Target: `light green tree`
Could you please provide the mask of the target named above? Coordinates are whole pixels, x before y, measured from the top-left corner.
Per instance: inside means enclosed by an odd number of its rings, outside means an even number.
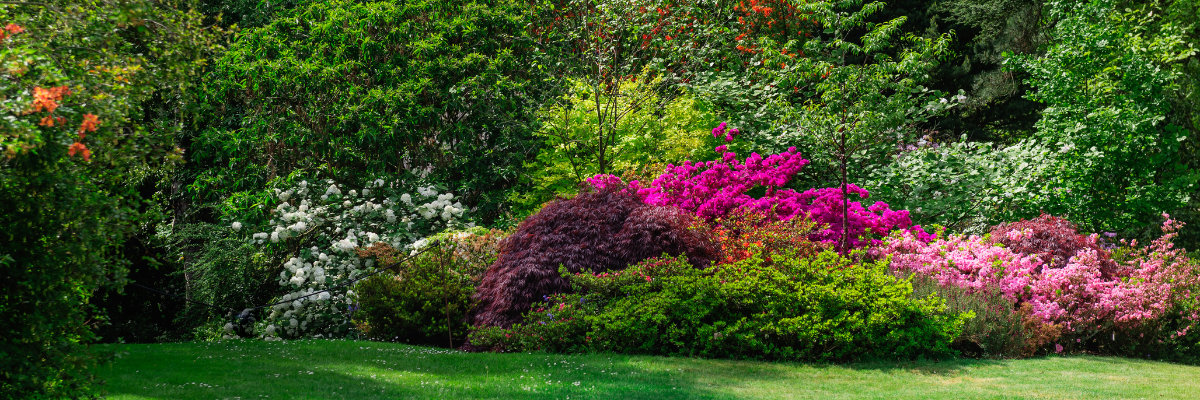
[[[621,88],[597,95],[590,84],[582,80],[572,80],[569,93],[558,101],[549,103],[540,113],[542,127],[536,135],[543,140],[543,148],[535,160],[526,164],[525,186],[531,189],[513,195],[514,209],[523,215],[536,210],[540,205],[557,197],[573,195],[587,178],[604,173],[631,175],[643,179],[653,178],[666,164],[704,157],[713,143],[708,131],[719,123],[706,104],[686,95],[666,101],[657,89],[662,84],[660,79],[648,81],[637,78],[620,83]]]

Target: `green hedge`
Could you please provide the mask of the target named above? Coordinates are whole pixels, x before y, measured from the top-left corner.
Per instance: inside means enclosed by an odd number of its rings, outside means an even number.
[[[575,293],[550,297],[527,313],[526,323],[507,328],[483,328],[471,334],[472,345],[485,349],[512,351],[592,352],[596,351],[683,356],[824,361],[840,361],[873,358],[896,359],[952,354],[950,347],[969,315],[947,313],[942,299],[935,296],[913,299],[911,284],[888,273],[886,262],[860,264],[828,251],[811,258],[774,256],[774,262],[764,262],[761,253],[740,261],[706,270],[694,269],[682,258],[652,259],[616,273],[569,275]]]

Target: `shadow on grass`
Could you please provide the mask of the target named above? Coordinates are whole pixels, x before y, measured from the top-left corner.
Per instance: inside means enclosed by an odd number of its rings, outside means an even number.
[[[222,344],[170,344],[121,346],[128,354],[114,363],[103,376],[109,381],[108,393],[115,398],[205,399],[266,397],[296,399],[336,398],[359,399],[428,398],[610,398],[681,399],[728,397],[716,395],[690,382],[680,368],[648,369],[619,355],[583,355],[464,353],[439,349],[369,342],[315,342],[284,343],[249,342]]]

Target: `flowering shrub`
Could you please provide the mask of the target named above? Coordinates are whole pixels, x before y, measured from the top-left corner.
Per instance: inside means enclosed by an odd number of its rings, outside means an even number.
[[[354,287],[358,299],[352,320],[365,337],[375,340],[427,345],[454,346],[463,344],[468,331],[466,317],[472,306],[472,296],[481,280],[484,271],[497,259],[500,241],[506,236],[505,232],[477,228],[445,231],[424,240],[432,247],[415,258],[388,272],[363,280]],[[376,245],[359,252],[375,258],[377,263],[387,264],[389,259],[405,255],[387,245]]]
[[[472,343],[482,348],[504,351],[606,351],[627,353],[711,357],[799,360],[851,360],[866,357],[904,358],[947,353],[950,341],[957,336],[963,317],[940,312],[944,304],[936,297],[910,299],[911,286],[889,274],[884,263],[856,265],[836,253],[826,252],[811,258],[792,257],[787,253],[773,254],[774,262],[765,264],[762,247],[754,248],[752,256],[705,271],[693,267],[682,257],[650,259],[622,271],[566,273],[575,293],[549,296],[526,312],[526,322],[506,328],[483,328],[472,333]]]
[[[1167,317],[1189,321],[1153,333],[1147,341],[1184,335],[1197,320],[1195,291],[1200,285],[1200,269],[1171,243],[1182,223],[1168,218],[1163,225],[1164,235],[1147,246],[1138,248],[1135,241],[1123,261],[1114,263],[1094,247],[1096,234],[1086,238],[1083,246],[1060,266],[1043,262],[1040,256],[1022,254],[994,242],[1037,243],[1033,229],[1001,229],[1005,236],[1001,238],[952,236],[929,243],[916,239],[911,233],[904,231],[894,233],[881,248],[876,249],[877,254],[891,256],[892,268],[935,277],[941,283],[978,291],[997,289],[1008,299],[1023,307],[1042,324],[1056,326],[1062,334],[1077,338],[1076,346],[1101,344],[1083,343],[1083,339],[1098,340],[1098,333],[1112,331],[1111,340],[1115,341],[1117,333],[1144,329]],[[1111,275],[1104,273],[1113,263],[1117,267]]]
[[[989,288],[997,288],[1012,301],[1022,300],[1027,287],[1032,284],[1033,276],[1043,263],[1036,257],[1015,253],[1004,247],[996,245],[987,237],[954,235],[927,243],[906,231],[895,233],[884,242],[883,246],[872,250],[878,255],[891,257],[891,265],[893,269],[934,277],[943,285],[952,285],[976,291],[983,291]]]
[[[642,203],[627,186],[611,184],[569,199],[557,200],[521,223],[515,232],[504,241],[499,258],[487,271],[476,295],[479,305],[473,317],[474,325],[507,326],[520,321],[532,303],[552,294],[565,292],[569,287],[567,282],[559,273],[559,267],[573,273],[587,270],[601,272],[620,269],[647,258],[664,255],[686,255],[695,266],[706,267],[716,258],[715,245],[703,230],[693,229],[694,218],[674,208],[653,206]]]
[[[793,147],[782,153],[765,157],[753,153],[742,162],[722,145],[714,149],[723,156],[720,160],[694,163],[690,161],[678,166],[672,165],[646,188],[639,188],[638,193],[647,204],[676,206],[709,220],[728,215],[733,209],[749,208],[772,213],[779,219],[790,219],[800,215],[827,226],[810,237],[814,240],[829,243],[838,243],[843,231],[843,194],[840,188],[811,189],[800,193],[790,189],[779,189],[808,163]],[[860,202],[847,202],[848,217],[845,229],[850,232],[850,241],[841,252],[879,242],[870,235],[884,235],[893,229],[910,229],[921,239],[933,239],[918,226],[913,226],[906,210],[894,211],[885,203],[879,201],[865,208]],[[846,191],[865,199],[870,195],[865,189],[849,184]],[[730,141],[736,129],[727,134],[724,123],[713,130],[713,136],[724,136]],[[765,195],[757,199],[748,194],[750,190],[765,186]],[[634,188],[641,185],[637,182],[633,182]]]
[[[266,231],[252,234],[249,239],[258,245],[268,244],[294,250],[279,275],[279,284],[291,292],[281,298],[291,302],[272,307],[265,332],[267,336],[316,337],[345,334],[351,328],[347,309],[354,301],[354,292],[345,288],[304,297],[362,276],[376,266],[373,258],[363,258],[357,250],[369,248],[374,244],[382,244],[398,249],[405,249],[420,238],[447,228],[471,226],[463,205],[455,201],[452,193],[440,193],[434,187],[416,187],[416,193],[408,193],[402,183],[376,179],[360,190],[351,189],[346,191],[330,180],[322,181],[301,180],[293,187],[276,190],[277,205]],[[233,230],[243,230],[242,223],[232,223]]]

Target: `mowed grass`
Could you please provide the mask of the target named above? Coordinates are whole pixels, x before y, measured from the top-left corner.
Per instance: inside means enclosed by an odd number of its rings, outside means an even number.
[[[464,353],[442,349],[363,341],[312,341],[278,342],[248,341],[110,346],[122,355],[101,371],[110,399],[377,399],[432,398],[461,399],[490,398],[603,399],[845,399],[854,398],[919,399],[991,399],[1032,398],[1041,399],[1200,398],[1200,367],[1132,359],[1088,356],[1054,357],[1020,360],[966,360],[824,365],[597,354],[589,355]]]

